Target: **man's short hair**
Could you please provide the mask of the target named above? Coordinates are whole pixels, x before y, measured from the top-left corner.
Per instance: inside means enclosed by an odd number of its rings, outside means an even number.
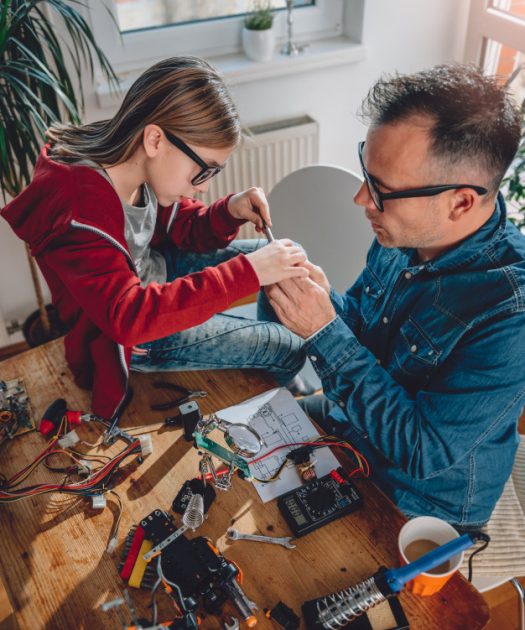
[[[518,148],[521,132],[521,113],[516,103],[505,87],[494,77],[485,76],[475,65],[440,65],[431,69],[408,75],[383,76],[370,90],[362,106],[362,114],[373,127],[400,122],[414,115],[430,117],[435,122],[430,129],[431,153],[446,165],[474,164],[487,175],[486,185],[491,193],[496,193],[506,172],[512,161]]]

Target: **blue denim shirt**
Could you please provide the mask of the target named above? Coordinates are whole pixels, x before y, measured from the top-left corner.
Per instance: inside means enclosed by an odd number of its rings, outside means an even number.
[[[335,320],[307,341],[306,349],[320,377],[327,397],[336,403],[330,415],[343,435],[367,456],[373,479],[408,516],[430,514],[460,526],[479,526],[487,521],[511,471],[517,445],[517,421],[525,401],[525,239],[507,219],[504,201],[500,194],[493,215],[475,234],[434,260],[420,264],[415,250],[385,249],[375,240],[368,253],[366,269],[344,296],[332,292],[332,299],[338,315]]]

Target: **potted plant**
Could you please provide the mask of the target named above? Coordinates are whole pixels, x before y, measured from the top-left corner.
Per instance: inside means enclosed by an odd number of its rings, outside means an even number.
[[[89,68],[89,76],[93,80],[95,59],[99,65],[103,74],[114,88],[119,84],[117,78],[107,59],[97,44],[87,23],[74,6],[61,0],[0,0],[0,189],[4,201],[17,195],[30,181],[33,167],[45,138],[45,132],[51,123],[63,120],[79,124],[84,104],[81,80],[84,66]],[[29,345],[38,345],[63,334],[63,329],[53,308],[44,304],[40,282],[35,262],[27,251],[38,308],[24,323],[24,334]],[[50,16],[61,18],[66,26],[62,36],[55,34],[56,27]]]
[[[275,45],[275,36],[273,27],[274,17],[271,5],[271,0],[261,0],[254,5],[254,9],[245,16],[242,36],[243,47],[246,54],[250,59],[260,62],[269,61],[273,56]]]

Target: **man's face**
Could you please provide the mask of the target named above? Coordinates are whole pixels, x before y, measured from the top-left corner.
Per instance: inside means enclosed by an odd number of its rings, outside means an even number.
[[[432,169],[432,165],[437,163],[428,156],[429,139],[428,134],[429,120],[414,117],[405,121],[372,128],[368,133],[363,151],[363,160],[366,170],[375,181],[379,190],[384,193],[448,183],[441,172]],[[393,199],[383,201],[385,211],[381,213],[371,198],[366,181],[354,197],[355,203],[363,207],[379,242],[387,248],[400,247],[417,248],[422,258],[431,258],[448,246],[455,227],[449,216],[452,191],[432,197]]]

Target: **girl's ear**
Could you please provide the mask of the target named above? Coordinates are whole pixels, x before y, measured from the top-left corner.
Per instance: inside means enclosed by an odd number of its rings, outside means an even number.
[[[154,157],[158,154],[160,147],[162,143],[163,135],[161,128],[157,125],[152,124],[148,124],[144,129],[143,136],[143,146],[146,153],[149,157]]]

